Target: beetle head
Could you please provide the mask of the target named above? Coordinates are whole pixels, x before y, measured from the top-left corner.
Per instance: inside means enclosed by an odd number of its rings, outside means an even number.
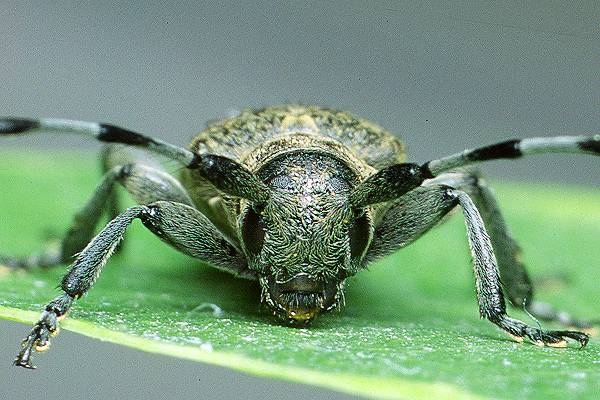
[[[331,156],[318,153],[297,152],[274,159],[255,174],[272,190],[268,200],[261,204],[253,204],[248,201],[243,202],[239,222],[242,242],[249,262],[249,268],[257,273],[262,290],[263,301],[270,306],[277,315],[292,322],[308,322],[321,312],[333,309],[343,300],[344,279],[355,274],[360,267],[372,235],[372,225],[368,211],[355,212],[350,206],[349,195],[357,178],[342,162]]]

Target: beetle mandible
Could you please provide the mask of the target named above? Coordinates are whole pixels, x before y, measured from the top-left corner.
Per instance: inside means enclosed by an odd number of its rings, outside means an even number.
[[[1,256],[0,262],[13,268],[56,265],[68,262],[73,254],[79,254],[60,283],[63,293],[49,302],[23,344],[14,364],[31,369],[31,351],[47,349],[50,335],[57,332],[58,322],[78,299],[89,290],[133,220],[140,219],[149,230],[175,249],[242,278],[259,280],[262,300],[281,318],[295,324],[307,324],[318,314],[332,309],[343,303],[344,281],[375,260],[413,243],[458,205],[463,211],[474,266],[479,313],[520,342],[525,338],[539,345],[565,346],[567,338],[586,346],[589,336],[578,331],[546,331],[507,316],[504,294],[513,304],[545,320],[553,320],[582,329],[590,323],[573,318],[544,303],[532,300],[532,285],[519,256],[519,247],[510,235],[491,191],[469,165],[493,159],[510,159],[536,153],[564,152],[600,155],[600,136],[565,136],[511,140],[429,161],[422,165],[406,163],[403,142],[375,124],[342,111],[317,107],[284,106],[245,111],[239,116],[213,124],[195,137],[188,149],[108,124],[56,119],[0,118],[0,136],[52,131],[86,135],[109,144],[102,152],[104,175],[92,197],[76,216],[71,228],[63,238],[59,250],[47,250],[28,258]],[[176,161],[184,167],[180,176],[174,178],[153,161],[149,153],[155,153]],[[140,204],[120,212],[113,187],[118,183]],[[114,217],[95,237],[94,229],[105,209]],[[135,147],[145,150],[142,155],[131,150]]]

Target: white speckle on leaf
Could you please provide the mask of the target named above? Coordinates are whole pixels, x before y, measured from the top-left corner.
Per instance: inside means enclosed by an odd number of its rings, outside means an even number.
[[[36,288],[44,288],[48,286],[47,283],[41,280],[35,280],[34,279],[33,284]]]
[[[203,343],[200,346],[201,349],[208,352],[212,352],[213,351],[213,347],[211,343],[207,342]]]
[[[384,359],[384,364],[391,369],[396,371],[404,375],[415,375],[421,372],[421,368],[416,366],[414,367],[408,367],[397,364],[392,361],[388,359]]]
[[[191,309],[190,313],[199,312],[205,312],[209,311],[211,312],[213,316],[222,316],[224,313],[222,309],[218,306],[216,304],[210,303],[202,303],[196,307],[192,310]]]
[[[583,379],[587,377],[587,375],[585,372],[581,371],[577,371],[570,374],[571,377],[577,379]]]

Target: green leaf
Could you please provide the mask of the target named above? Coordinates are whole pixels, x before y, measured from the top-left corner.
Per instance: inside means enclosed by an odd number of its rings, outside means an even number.
[[[544,348],[514,342],[487,321],[479,320],[470,259],[460,212],[446,223],[398,254],[380,261],[350,281],[344,309],[319,318],[311,327],[301,329],[282,326],[259,308],[259,290],[255,283],[231,278],[169,248],[136,223],[127,233],[124,253],[112,257],[90,294],[75,303],[72,313],[61,324],[64,329],[152,352],[222,365],[257,375],[291,380],[379,398],[432,399],[508,398],[591,398],[600,392],[600,346],[596,338],[581,352],[573,345],[566,349]],[[582,317],[597,318],[600,292],[597,288],[600,228],[600,192],[564,186],[502,185],[498,193],[509,224],[524,249],[524,257],[534,278],[544,278],[538,288],[537,297]],[[0,248],[3,253],[23,255],[40,248],[46,231],[64,232],[77,208],[90,196],[98,180],[93,154],[65,154],[50,156],[39,153],[20,155],[2,153],[0,212]],[[36,320],[44,304],[58,294],[56,286],[66,266],[45,271],[17,272],[0,269],[0,317],[31,323]],[[216,304],[223,312],[218,316],[202,303]],[[43,357],[52,357],[52,351],[35,359],[43,368]],[[511,315],[527,320],[527,316],[513,310]]]

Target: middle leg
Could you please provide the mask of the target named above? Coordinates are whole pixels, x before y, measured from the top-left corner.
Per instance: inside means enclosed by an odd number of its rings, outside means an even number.
[[[83,249],[93,237],[97,225],[105,210],[108,210],[110,218],[114,218],[119,214],[116,189],[116,183],[120,184],[134,199],[139,204],[149,204],[156,201],[163,200],[180,203],[192,206],[192,201],[183,187],[176,179],[160,169],[150,158],[135,154],[131,150],[121,146],[107,146],[102,155],[102,162],[105,173],[90,199],[75,215],[70,227],[62,238],[59,246],[50,247],[22,258],[0,255],[0,263],[10,267],[28,269],[39,266],[48,267],[71,262],[73,256]]]

